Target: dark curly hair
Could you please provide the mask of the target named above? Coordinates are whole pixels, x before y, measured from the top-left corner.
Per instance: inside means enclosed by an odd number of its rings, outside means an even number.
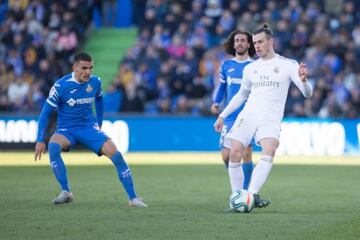
[[[248,53],[250,57],[253,57],[255,54],[255,49],[252,40],[252,35],[248,32],[237,29],[237,30],[232,31],[226,40],[222,45],[226,53],[231,54],[229,55],[235,56],[236,52],[234,48],[234,39],[235,35],[239,34],[243,34],[247,36],[248,43],[250,43],[250,48],[249,46]]]

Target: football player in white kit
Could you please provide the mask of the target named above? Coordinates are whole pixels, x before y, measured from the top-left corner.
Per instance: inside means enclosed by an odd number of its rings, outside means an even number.
[[[253,193],[255,201],[255,207],[264,207],[270,204],[270,200],[266,200],[261,198],[258,193],[265,182],[271,170],[276,149],[279,145],[281,123],[283,116],[286,99],[291,81],[297,86],[306,98],[311,98],[313,90],[311,84],[307,81],[308,70],[304,63],[299,64],[294,60],[283,57],[275,53],[273,46],[273,33],[265,23],[262,27],[253,32],[253,42],[259,59],[247,65],[244,69],[242,84],[239,92],[235,95],[227,106],[219,116],[214,125],[215,130],[221,132],[224,123],[224,119],[246,101],[244,108],[239,114],[232,128],[226,137],[232,139],[230,154],[230,159],[228,171],[230,180],[231,190],[234,192],[242,189],[244,176],[240,166],[241,156],[253,137],[255,138],[255,142],[261,146],[261,158],[255,168],[254,168],[248,191]]]

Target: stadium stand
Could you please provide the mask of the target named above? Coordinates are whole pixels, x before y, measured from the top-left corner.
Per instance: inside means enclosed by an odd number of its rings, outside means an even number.
[[[138,28],[138,36],[134,44],[120,61],[118,73],[106,93],[110,107],[105,106],[106,112],[142,112],[156,114],[164,113],[209,114],[213,90],[217,83],[217,73],[220,62],[229,57],[223,51],[220,46],[225,37],[235,28],[251,31],[264,22],[270,23],[275,34],[275,48],[281,55],[306,62],[311,74],[311,81],[315,88],[314,96],[309,100],[303,99],[296,88],[291,88],[285,113],[288,117],[331,117],[360,118],[360,24],[360,5],[358,1],[338,0],[282,0],[278,1],[272,0],[196,0],[192,1],[172,0],[133,0],[133,24]],[[0,40],[0,111],[39,111],[49,88],[58,77],[69,70],[69,58],[83,43],[91,21],[90,17],[95,6],[85,4],[86,0],[54,1],[43,1],[9,0],[7,8],[2,4],[0,8],[1,33]]]
[[[137,88],[138,97],[143,100],[145,111],[156,112],[166,112],[208,113],[212,93],[217,81],[217,69],[222,60],[228,58],[219,46],[224,38],[235,28],[252,31],[260,24],[264,22],[270,23],[275,33],[276,50],[283,55],[306,63],[311,73],[311,81],[315,87],[314,98],[307,100],[303,99],[297,89],[292,87],[289,96],[285,115],[293,117],[335,117],[358,118],[360,114],[360,76],[359,72],[360,46],[360,10],[358,2],[341,0],[305,1],[291,0],[287,1],[207,0],[181,1],[148,0],[144,9],[134,9],[139,33],[136,43],[121,62],[119,72],[125,72],[115,84],[120,89]],[[122,90],[126,97],[127,91]]]
[[[70,59],[73,54],[80,49],[86,37],[87,30],[91,21],[92,5],[88,5],[86,0],[54,1],[49,1],[35,0],[31,1],[25,0],[10,0],[8,1],[1,1],[0,14],[1,25],[0,46],[0,111],[11,111],[21,113],[40,110],[47,96],[49,89],[58,78],[70,71]]]

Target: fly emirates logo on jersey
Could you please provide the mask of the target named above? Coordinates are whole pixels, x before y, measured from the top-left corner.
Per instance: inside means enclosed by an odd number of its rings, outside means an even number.
[[[275,81],[269,80],[269,76],[267,75],[261,75],[259,76],[260,80],[258,81],[253,82],[252,85],[253,88],[266,87],[272,87],[276,88],[280,87],[280,83],[279,81]]]
[[[68,105],[72,107],[76,105],[77,103],[77,105],[88,104],[92,104],[93,100],[94,102],[94,97],[90,97],[92,98],[82,98],[76,99],[70,98],[67,102]]]

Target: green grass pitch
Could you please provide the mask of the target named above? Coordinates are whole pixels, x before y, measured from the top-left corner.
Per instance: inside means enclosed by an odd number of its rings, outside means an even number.
[[[59,191],[45,157],[40,163],[22,164],[25,160],[31,162],[33,157],[32,153],[0,153],[0,239],[118,239],[299,239],[303,240],[308,239],[360,239],[360,210],[359,206],[360,192],[359,184],[360,174],[360,163],[341,165],[348,160],[339,158],[327,164],[324,159],[322,164],[307,164],[312,158],[307,156],[304,164],[287,164],[285,160],[280,164],[275,164],[268,180],[261,193],[265,197],[272,198],[272,204],[267,208],[254,210],[249,214],[226,213],[230,193],[227,173],[220,162],[220,157],[217,153],[208,154],[207,160],[216,158],[216,162],[203,161],[207,164],[200,164],[204,155],[191,154],[199,162],[176,164],[170,159],[172,155],[166,154],[152,154],[148,158],[162,159],[162,163],[152,164],[137,163],[131,154],[127,155],[131,166],[138,194],[151,206],[147,209],[135,209],[127,207],[127,200],[113,167],[102,158],[100,160],[93,154],[81,153],[64,155],[65,162],[74,161],[79,158],[87,158],[102,163],[99,165],[69,164],[68,169],[69,180],[75,197],[75,203],[58,206],[51,205],[51,201]],[[5,164],[9,158],[13,164]],[[360,159],[352,158],[351,163]]]

